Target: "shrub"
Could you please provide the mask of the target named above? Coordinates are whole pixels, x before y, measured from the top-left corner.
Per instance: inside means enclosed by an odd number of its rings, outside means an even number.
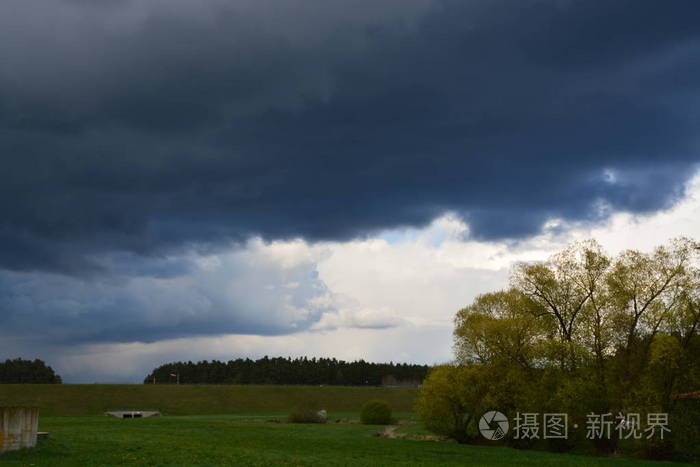
[[[321,411],[318,404],[313,401],[304,401],[298,405],[290,414],[288,418],[289,422],[294,423],[326,423],[326,418],[325,411]]]
[[[360,416],[362,424],[381,425],[391,424],[392,413],[390,405],[386,401],[380,400],[371,400],[362,405]]]
[[[439,435],[446,436],[460,443],[466,443],[474,441],[479,436],[476,426],[479,418],[487,409],[484,399],[488,394],[488,387],[491,380],[483,372],[478,366],[459,366],[441,365],[433,368],[423,385],[416,403],[416,413],[426,429]]]

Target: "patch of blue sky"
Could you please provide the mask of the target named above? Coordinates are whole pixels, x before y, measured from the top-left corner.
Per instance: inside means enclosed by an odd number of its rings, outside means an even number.
[[[377,237],[392,245],[396,245],[420,240],[432,247],[438,247],[444,243],[450,236],[449,232],[442,229],[418,229],[405,228],[401,229],[393,229],[384,231]]]

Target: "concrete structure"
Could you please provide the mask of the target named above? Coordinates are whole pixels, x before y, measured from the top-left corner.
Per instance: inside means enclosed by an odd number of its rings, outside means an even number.
[[[38,417],[39,411],[38,407],[0,407],[0,452],[4,452],[26,448],[31,448],[35,446],[37,439]]]
[[[152,411],[130,410],[121,410],[117,411],[108,411],[104,414],[107,415],[119,418],[144,418],[153,416],[157,416],[162,415],[157,411]]]

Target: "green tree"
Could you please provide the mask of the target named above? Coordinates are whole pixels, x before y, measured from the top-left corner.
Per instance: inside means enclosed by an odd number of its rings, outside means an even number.
[[[647,253],[629,250],[610,258],[595,241],[578,242],[544,262],[518,264],[511,274],[511,289],[481,295],[470,305],[458,311],[455,317],[454,344],[456,366],[437,367],[425,382],[418,402],[418,413],[428,428],[463,442],[470,440],[476,416],[488,408],[513,412],[567,412],[582,426],[588,413],[675,412],[680,394],[698,391],[700,386],[700,253],[698,242],[680,237]],[[613,436],[609,441],[595,443],[598,449],[611,451],[630,444]],[[674,440],[647,446],[650,456],[669,452]],[[683,441],[683,453],[693,444]],[[568,443],[559,443],[555,448],[570,447]]]
[[[610,260],[603,252],[599,244],[592,240],[574,244],[545,262],[532,264],[524,263],[517,266],[511,278],[512,286],[523,293],[540,306],[543,314],[549,315],[555,327],[560,345],[551,345],[552,349],[560,350],[565,353],[558,355],[558,363],[562,368],[567,367],[574,369],[578,365],[576,343],[582,331],[580,323],[585,314],[585,307],[593,301],[600,292]]]
[[[26,360],[19,358],[13,360],[9,359],[0,364],[0,384],[58,384],[62,383],[61,377],[55,373],[53,369],[40,359],[30,360]]]
[[[433,368],[424,382],[419,396],[416,403],[416,413],[426,428],[438,434],[449,437],[461,443],[472,441],[477,435],[475,425],[479,418],[484,413],[489,401],[489,378],[484,367],[475,365],[464,365],[460,366],[442,365]]]

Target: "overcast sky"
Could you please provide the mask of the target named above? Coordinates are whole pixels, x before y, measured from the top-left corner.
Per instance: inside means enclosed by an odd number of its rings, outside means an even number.
[[[631,247],[647,250],[680,234],[700,239],[700,8],[696,1],[470,0],[2,0],[0,12],[0,358],[43,358],[70,382],[138,382],[154,366],[171,360],[300,355],[436,363],[451,359],[452,316],[478,294],[504,287],[513,262],[541,260],[573,240],[595,237],[612,253]]]

